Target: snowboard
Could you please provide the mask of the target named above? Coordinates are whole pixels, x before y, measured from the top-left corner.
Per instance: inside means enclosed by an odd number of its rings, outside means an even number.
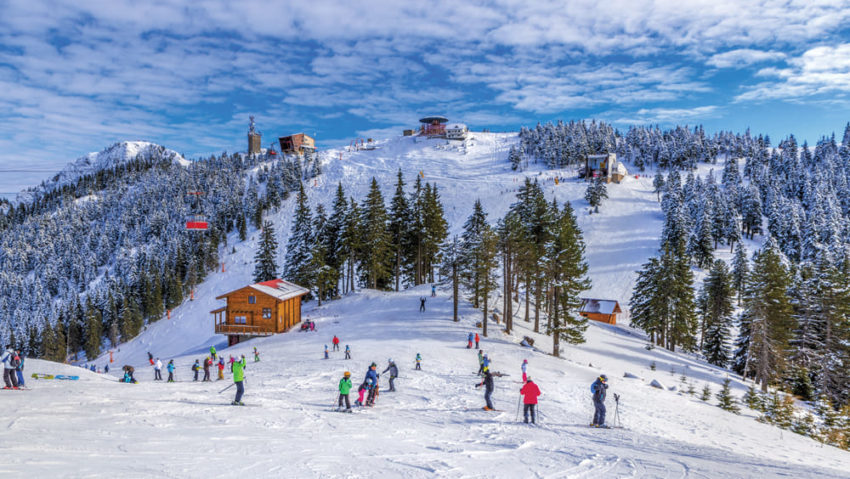
[[[63,375],[59,375],[41,374],[33,373],[30,378],[39,379],[48,379],[69,380],[78,380],[80,376]]]
[[[37,379],[54,379],[54,375],[45,374],[41,374],[33,373],[30,378]]]

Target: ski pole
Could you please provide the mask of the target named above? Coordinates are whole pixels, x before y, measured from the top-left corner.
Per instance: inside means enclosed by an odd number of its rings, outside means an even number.
[[[518,421],[520,410],[520,406],[522,398],[522,394],[520,392],[519,398],[518,396],[517,409],[516,417],[515,421]]]
[[[229,389],[235,385],[235,383],[232,383],[231,385],[227,387],[220,391],[219,392],[218,394],[220,394]]]

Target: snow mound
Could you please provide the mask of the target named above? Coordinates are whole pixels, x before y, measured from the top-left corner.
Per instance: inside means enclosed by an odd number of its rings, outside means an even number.
[[[650,383],[649,385],[652,387],[659,389],[664,390],[666,389],[664,385],[656,379],[653,379]]]

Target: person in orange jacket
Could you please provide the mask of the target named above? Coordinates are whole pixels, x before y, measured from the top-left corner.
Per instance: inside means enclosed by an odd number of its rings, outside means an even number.
[[[480,339],[478,333],[476,332],[474,337],[475,345],[475,349],[479,349],[479,341]]]
[[[524,409],[524,423],[529,423],[529,412],[531,416],[531,423],[536,424],[536,408],[538,401],[538,397],[542,394],[538,386],[528,377],[525,385],[521,388],[520,393],[523,397]]]

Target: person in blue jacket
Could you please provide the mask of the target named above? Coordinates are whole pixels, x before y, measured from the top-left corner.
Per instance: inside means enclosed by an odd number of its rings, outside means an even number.
[[[373,362],[370,366],[366,374],[365,381],[367,383],[368,393],[366,404],[368,406],[373,406],[378,393],[378,382],[379,376],[376,370],[377,366],[376,363]]]
[[[591,386],[591,391],[593,395],[593,401],[595,409],[594,417],[591,426],[596,427],[605,427],[605,421],[606,409],[604,403],[608,386],[607,383],[607,376],[602,373]]]
[[[471,331],[468,335],[468,342],[467,349],[471,349],[473,344],[474,336],[474,335]]]
[[[172,358],[167,365],[168,377],[167,382],[175,382],[174,379],[173,375],[175,368],[175,367],[174,363]]]

